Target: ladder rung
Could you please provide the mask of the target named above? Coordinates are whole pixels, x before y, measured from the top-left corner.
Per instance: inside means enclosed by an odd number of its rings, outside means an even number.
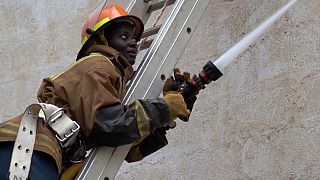
[[[151,39],[149,40],[144,41],[138,45],[141,47],[139,49],[139,51],[141,51],[150,47],[154,39]]]
[[[165,0],[152,4],[151,5],[148,10],[148,13],[150,13],[157,10],[161,9],[164,5],[165,4]],[[174,4],[176,0],[169,0],[168,5],[170,5]]]
[[[145,23],[146,23],[150,15],[150,13],[148,13],[149,8],[152,3],[150,0],[133,0],[128,6],[127,10],[129,11],[129,14],[132,14],[136,16],[140,17],[144,24]]]
[[[145,30],[141,37],[141,39],[147,37],[154,35],[158,33],[161,27],[161,25],[157,25],[157,26],[152,27]]]

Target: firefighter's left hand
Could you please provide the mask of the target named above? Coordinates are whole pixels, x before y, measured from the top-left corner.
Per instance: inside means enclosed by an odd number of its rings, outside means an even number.
[[[174,71],[174,76],[172,76],[166,80],[166,81],[163,88],[163,95],[170,91],[178,91],[179,87],[183,84],[187,84],[186,85],[190,84],[192,78],[190,73],[186,71],[182,73],[181,72],[179,68],[175,68]],[[197,98],[196,96],[191,96],[193,97],[184,97],[184,99],[187,105],[187,107],[190,111],[191,112],[193,108],[193,106]]]
[[[177,91],[182,84],[185,83],[190,83],[191,79],[191,77],[190,73],[186,71],[182,74],[179,68],[175,68],[174,71],[174,75],[167,79],[164,85],[163,90],[163,95],[164,95],[169,91]]]

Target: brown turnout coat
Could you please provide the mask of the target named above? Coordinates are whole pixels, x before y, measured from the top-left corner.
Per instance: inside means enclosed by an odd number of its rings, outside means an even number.
[[[96,45],[88,50],[87,55],[73,64],[62,73],[44,79],[38,91],[37,95],[39,102],[53,104],[61,108],[65,108],[69,117],[77,122],[81,128],[81,132],[84,136],[87,143],[87,147],[92,147],[95,143],[95,137],[92,137],[92,130],[95,125],[97,111],[102,108],[120,104],[125,94],[125,88],[127,81],[131,79],[134,73],[130,64],[115,50],[106,46]],[[134,123],[138,137],[128,156],[129,161],[136,161],[151,153],[140,153],[139,143],[151,136],[159,128],[169,122],[169,111],[163,100],[159,99],[155,102],[154,101],[150,104],[160,104],[157,108],[149,109],[149,103],[142,100],[137,100],[127,107],[127,111],[131,111],[135,114]],[[44,152],[50,155],[55,159],[59,173],[65,168],[62,156],[62,150],[57,141],[54,134],[42,123],[38,123],[35,147],[35,150]],[[0,141],[14,141],[22,116],[20,115],[0,124]],[[154,151],[162,147],[162,145],[156,149]],[[165,141],[164,145],[166,144],[166,140],[164,136]]]

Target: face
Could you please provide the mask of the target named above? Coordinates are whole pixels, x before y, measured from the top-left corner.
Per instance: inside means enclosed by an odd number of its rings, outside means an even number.
[[[129,62],[132,66],[135,62],[135,61],[138,51],[136,39],[134,37],[134,27],[127,23],[121,23],[115,27],[105,33],[106,38],[109,46],[115,49],[123,55]]]

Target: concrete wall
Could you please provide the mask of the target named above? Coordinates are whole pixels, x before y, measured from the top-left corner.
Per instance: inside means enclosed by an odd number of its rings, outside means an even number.
[[[123,165],[116,179],[120,180],[125,179],[318,179],[320,175],[320,97],[318,93],[320,89],[320,0],[300,0],[289,12],[235,62],[226,68],[223,77],[211,84],[199,94],[189,123],[179,122],[176,128],[168,132],[169,145],[140,162]],[[14,0],[0,2],[0,100],[0,119],[3,120],[23,111],[26,106],[35,101],[35,94],[42,78],[63,70],[69,63],[73,62],[80,45],[80,30],[83,21],[98,1],[94,0],[77,1],[73,0],[67,1],[59,0],[55,1]],[[216,59],[285,3],[285,0],[212,0],[207,10],[178,64],[181,68],[195,73],[199,72],[208,59]]]

